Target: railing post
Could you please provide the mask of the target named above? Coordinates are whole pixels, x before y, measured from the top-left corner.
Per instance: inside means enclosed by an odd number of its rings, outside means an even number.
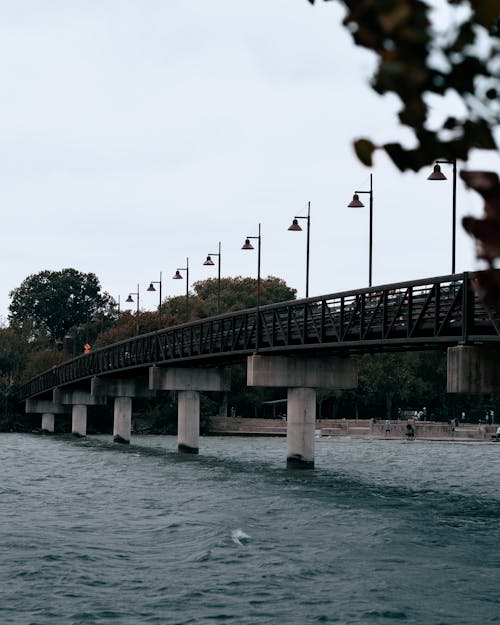
[[[462,344],[467,344],[471,322],[473,318],[474,295],[471,291],[471,286],[468,272],[463,272],[463,283],[462,290],[463,288],[462,307]]]
[[[440,283],[437,282],[434,286],[435,305],[434,308],[434,335],[437,336],[439,328],[440,308],[440,293],[441,295]]]

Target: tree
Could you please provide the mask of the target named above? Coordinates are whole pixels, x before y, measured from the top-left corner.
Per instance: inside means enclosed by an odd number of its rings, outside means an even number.
[[[21,335],[10,328],[0,328],[0,387],[10,386],[23,368],[25,364],[29,348],[28,344]]]
[[[378,406],[376,413],[380,417],[391,418],[394,414],[394,407],[420,409],[424,406],[428,407],[429,413],[440,413],[446,400],[445,390],[446,386],[446,369],[444,352],[409,352],[405,353],[394,353],[366,354],[359,359],[359,386],[354,393],[360,406],[364,412],[374,414],[374,408]]]
[[[252,278],[238,276],[233,278],[221,278],[221,312],[230,312],[255,307],[257,303],[257,280]],[[271,275],[261,280],[261,305],[296,299],[296,290],[289,287],[283,279]],[[217,314],[217,297],[218,281],[215,277],[206,280],[195,282],[193,286],[195,294],[204,304],[206,317]]]
[[[500,0],[447,0],[447,7],[452,16],[446,32],[440,32],[432,22],[432,6],[421,0],[340,0],[347,10],[344,23],[352,33],[355,43],[374,52],[379,62],[372,80],[372,87],[379,94],[394,93],[400,100],[399,122],[413,130],[416,145],[407,149],[395,141],[378,146],[366,138],[357,139],[353,144],[358,157],[365,165],[371,166],[374,150],[383,149],[400,170],[417,169],[441,158],[451,162],[466,160],[471,149],[497,150],[498,146],[494,133],[500,123]],[[475,288],[485,305],[495,310],[500,310],[500,276],[493,263],[500,255],[500,182],[494,172],[460,172],[466,184],[480,193],[486,203],[484,219],[463,218],[464,229],[475,239],[478,258],[486,261],[488,269],[475,275]],[[434,128],[430,126],[428,116],[431,104],[441,97],[443,110],[448,110],[444,98],[452,96],[462,103],[462,111],[456,116],[450,115]]]
[[[448,9],[452,15],[447,32],[440,32],[432,22],[432,7],[421,0],[339,0],[347,8],[344,24],[350,31],[356,44],[375,52],[378,62],[372,81],[372,88],[379,94],[394,93],[401,102],[398,121],[413,130],[416,147],[407,148],[393,142],[377,146],[367,139],[357,139],[354,144],[357,155],[364,164],[371,166],[373,152],[377,149],[384,149],[400,170],[417,170],[439,158],[467,160],[469,151],[474,148],[493,150],[498,149],[493,130],[500,124],[500,108],[498,97],[500,90],[500,74],[498,70],[500,59],[500,0],[448,0]],[[459,116],[448,116],[438,128],[430,128],[428,117],[431,101],[457,94],[464,108]]]
[[[82,273],[74,269],[64,269],[60,271],[45,270],[27,277],[19,287],[10,292],[9,321],[14,328],[21,329],[31,328],[33,338],[46,334],[53,341],[63,338],[70,328],[87,323],[99,314],[105,314],[113,301],[110,295],[102,292],[98,278],[92,273]]]

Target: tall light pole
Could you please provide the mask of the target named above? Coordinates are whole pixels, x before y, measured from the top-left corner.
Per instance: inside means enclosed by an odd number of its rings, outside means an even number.
[[[359,194],[369,194],[369,287],[372,287],[372,264],[373,242],[373,184],[372,179],[374,175],[370,174],[370,189],[366,191],[355,190],[352,201],[348,205],[348,207],[364,207],[364,204],[359,199]]]
[[[241,249],[246,250],[253,250],[254,248],[250,242],[250,239],[254,239],[258,241],[258,256],[257,279],[257,298],[256,321],[256,342],[255,353],[257,353],[259,349],[260,339],[260,310],[261,288],[261,274],[260,270],[261,266],[261,225],[259,222],[258,229],[258,236],[247,236],[244,244]]]
[[[221,241],[218,244],[218,253],[209,253],[209,254],[203,264],[203,265],[208,266],[213,266],[214,263],[211,257],[215,255],[218,259],[218,276],[217,299],[217,311],[219,315],[221,311]]]
[[[306,256],[306,298],[310,297],[309,296],[309,270],[310,248],[310,200],[308,203],[308,209],[307,216],[295,216],[290,227],[287,229],[290,231],[302,231],[302,229],[298,222],[299,219],[305,219],[307,224],[307,233]]]
[[[456,197],[457,175],[456,159],[450,160],[436,160],[433,171],[427,178],[429,180],[447,180],[446,176],[441,171],[440,164],[451,164],[453,173],[452,186],[452,271],[451,269],[453,275],[455,272],[456,248]]]
[[[180,273],[182,271],[186,271],[186,279],[185,312],[185,321],[187,322],[189,319],[189,258],[186,258],[186,268],[177,268],[176,272],[173,277],[173,279],[183,279]]]
[[[137,298],[136,322],[136,334],[139,334],[139,314],[140,298],[140,294],[139,283],[137,286],[137,292],[133,292],[129,293],[127,298],[125,301],[129,303],[133,303],[134,301],[133,297],[131,296],[136,296]]]
[[[156,291],[155,284],[159,285],[159,309],[158,307],[159,313],[159,326],[161,329],[162,323],[162,272],[160,272],[160,277],[159,281],[151,281],[149,286],[146,290],[150,292],[155,292]]]

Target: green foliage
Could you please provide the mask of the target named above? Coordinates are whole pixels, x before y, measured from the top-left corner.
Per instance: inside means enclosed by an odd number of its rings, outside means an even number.
[[[372,81],[372,88],[379,94],[394,93],[400,100],[399,122],[413,130],[417,146],[408,148],[393,142],[378,146],[367,139],[358,139],[354,144],[359,160],[371,167],[373,151],[383,148],[400,170],[416,170],[439,158],[467,160],[469,152],[474,148],[489,150],[498,149],[493,132],[500,122],[500,109],[498,97],[500,90],[500,74],[498,70],[500,59],[500,0],[448,0],[448,9],[453,16],[446,33],[439,32],[432,22],[432,6],[421,0],[339,0],[346,8],[344,24],[352,34],[355,43],[375,53],[378,63]],[[431,105],[429,97],[441,98],[456,94],[463,104],[463,113],[457,117],[448,117],[438,128],[431,128],[428,121]]]
[[[221,312],[230,312],[255,307],[257,303],[257,280],[252,278],[238,276],[234,277],[221,278]],[[261,305],[296,299],[296,289],[289,288],[284,280],[273,276],[261,279]],[[210,316],[217,313],[217,296],[218,282],[216,278],[211,278],[206,280],[195,282],[193,286],[196,296],[204,303],[204,316]]]
[[[221,314],[255,307],[257,303],[257,279],[238,276],[222,278],[220,282]],[[218,278],[210,278],[205,280],[194,282],[192,291],[189,295],[189,320],[202,319],[217,314],[218,284]],[[261,305],[296,299],[296,290],[287,286],[285,281],[277,277],[269,276],[261,281]],[[164,311],[171,321],[170,325],[177,323],[184,323],[186,319],[186,296],[177,296],[166,299],[163,307]]]
[[[138,315],[129,311],[124,311],[118,316],[113,324],[99,332],[94,323],[92,332],[96,335],[93,341],[89,341],[93,348],[97,348],[112,344],[133,337],[138,334],[142,334],[157,331],[160,327],[159,312],[140,311]],[[161,327],[167,327],[178,322],[168,313],[163,312],[161,323]]]
[[[21,285],[10,293],[9,320],[12,326],[18,329],[30,328],[34,337],[46,334],[54,341],[63,338],[70,328],[89,322],[97,315],[104,314],[112,303],[112,299],[107,293],[102,293],[99,281],[93,273],[82,273],[74,269],[64,269],[60,271],[44,271],[28,276]]]
[[[68,359],[68,354],[64,352],[48,348],[33,352],[27,357],[24,369],[22,372],[21,382],[25,382],[54,366],[56,366]]]
[[[12,384],[15,379],[24,368],[29,350],[29,346],[22,335],[9,328],[0,328],[0,380],[3,385],[7,385]]]

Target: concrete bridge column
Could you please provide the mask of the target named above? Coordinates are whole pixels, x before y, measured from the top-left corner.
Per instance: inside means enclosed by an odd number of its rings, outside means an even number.
[[[158,367],[150,367],[149,374],[149,386],[150,390],[178,391],[178,452],[183,453],[197,454],[199,450],[200,406],[200,391],[228,391],[230,387],[230,370],[223,368],[204,368]]]
[[[200,393],[197,391],[178,391],[178,451],[182,453],[198,454],[199,450],[200,411]]]
[[[316,390],[311,388],[289,388],[287,395],[288,399],[287,416],[287,466],[291,468],[314,468],[315,429],[316,413]]]
[[[55,423],[55,415],[52,413],[43,413],[41,420],[41,431],[47,432],[54,433]]]
[[[130,444],[131,436],[132,412],[132,399],[129,397],[115,397],[114,402],[114,418],[113,433],[114,441],[123,444]]]
[[[500,348],[496,346],[480,345],[474,346],[460,345],[447,349],[447,392],[452,393],[500,393]]]
[[[91,395],[95,398],[110,397],[114,397],[114,416],[113,433],[114,441],[120,443],[129,444],[131,439],[132,421],[132,398],[139,397],[151,397],[153,394],[147,389],[147,380],[142,378],[120,379],[106,377],[106,378],[93,377],[91,381]]]
[[[25,403],[25,412],[30,413],[41,414],[41,430],[47,432],[53,433],[55,430],[55,415],[67,412],[66,408],[62,404],[44,399],[27,399]]]
[[[269,356],[253,355],[247,359],[247,382],[249,386],[288,387],[287,428],[287,466],[291,468],[303,468],[308,469],[314,467],[314,451],[316,408],[316,388],[323,388],[353,388],[357,386],[357,367],[355,362],[350,359],[331,356]]]
[[[72,406],[72,434],[79,437],[86,437],[87,421],[87,406],[79,404]]]
[[[106,404],[106,397],[93,397],[90,392],[81,389],[61,388],[55,388],[53,391],[53,402],[71,406],[72,420],[72,433],[76,436],[85,437],[87,432],[87,406],[92,405]]]

